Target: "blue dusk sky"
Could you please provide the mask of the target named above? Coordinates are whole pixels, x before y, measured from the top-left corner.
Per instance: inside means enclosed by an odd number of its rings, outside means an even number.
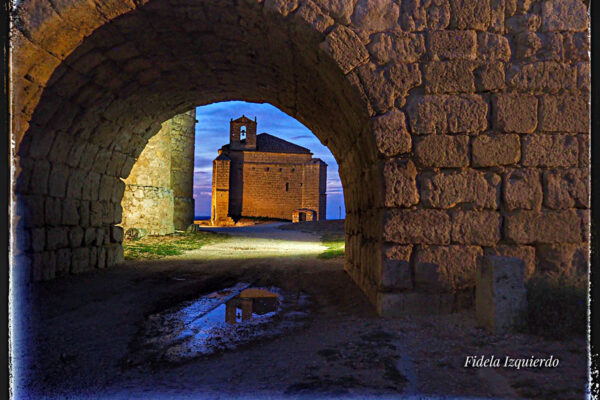
[[[210,104],[196,108],[195,145],[194,182],[195,216],[210,216],[212,173],[212,160],[217,157],[219,148],[229,142],[229,123],[231,118],[235,119],[244,115],[252,119],[257,118],[257,134],[265,132],[307,148],[313,153],[313,157],[319,158],[328,164],[327,171],[327,219],[339,219],[341,209],[341,217],[345,218],[345,211],[342,187],[338,172],[338,166],[333,156],[327,147],[323,145],[311,131],[299,122],[273,106],[267,103],[262,104],[239,101],[231,101]]]

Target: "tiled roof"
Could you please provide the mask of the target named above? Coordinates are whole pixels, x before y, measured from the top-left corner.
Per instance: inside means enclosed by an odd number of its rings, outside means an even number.
[[[267,133],[262,133],[257,136],[257,151],[268,152],[286,153],[290,153],[311,154],[310,150],[301,146],[292,143],[274,136]]]

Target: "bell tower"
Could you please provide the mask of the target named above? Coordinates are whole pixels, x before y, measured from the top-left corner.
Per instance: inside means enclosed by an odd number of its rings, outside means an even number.
[[[233,150],[256,150],[256,137],[257,125],[256,118],[253,121],[243,115],[240,118],[230,121],[230,148]]]

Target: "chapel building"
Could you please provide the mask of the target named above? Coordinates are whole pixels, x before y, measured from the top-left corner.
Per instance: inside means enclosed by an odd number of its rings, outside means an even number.
[[[213,162],[211,221],[213,225],[227,225],[242,218],[268,218],[297,221],[326,220],[326,190],[327,164],[318,158],[314,158],[310,150],[266,133],[257,134],[257,122],[243,116],[230,122],[230,142],[219,149],[219,155]]]

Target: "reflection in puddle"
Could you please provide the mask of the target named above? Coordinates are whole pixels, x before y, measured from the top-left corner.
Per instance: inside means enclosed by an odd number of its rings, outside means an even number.
[[[233,287],[212,293],[201,298],[150,316],[139,338],[140,353],[135,358],[159,360],[176,362],[221,351],[234,349],[240,345],[262,338],[274,337],[302,325],[307,316],[306,309],[309,297],[300,293],[283,295],[278,288],[250,288],[248,283],[239,283]]]
[[[255,317],[259,317],[276,311],[279,305],[279,294],[262,289],[251,288],[242,291],[239,295],[226,302],[225,307],[225,321],[231,324],[241,323]]]

